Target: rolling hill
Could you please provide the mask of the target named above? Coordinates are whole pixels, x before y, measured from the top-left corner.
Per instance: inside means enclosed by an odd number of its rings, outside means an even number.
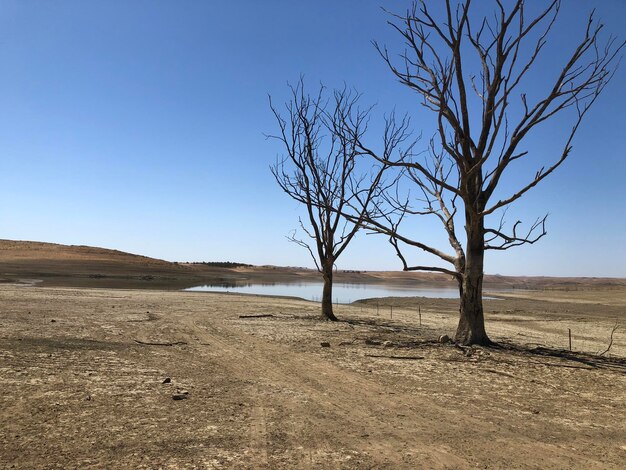
[[[0,240],[0,281],[11,282],[27,279],[40,281],[42,285],[67,286],[178,289],[204,284],[223,282],[286,282],[319,280],[319,274],[313,270],[303,268],[239,265],[235,263],[176,263],[106,248],[27,241]],[[571,278],[485,275],[486,288],[511,289],[577,289],[581,287],[626,287],[626,279],[610,278]],[[336,275],[336,282],[365,283],[379,283],[408,286],[417,284],[454,287],[456,282],[446,275],[433,273],[390,271],[339,271]]]

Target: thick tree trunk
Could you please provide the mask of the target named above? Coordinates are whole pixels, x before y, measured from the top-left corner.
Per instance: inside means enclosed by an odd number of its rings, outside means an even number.
[[[333,275],[332,270],[333,266],[331,262],[330,266],[324,266],[323,275],[324,284],[323,288],[322,301],[322,317],[327,320],[334,321],[338,321],[337,317],[333,314],[332,299]]]
[[[485,330],[482,296],[484,269],[484,218],[477,214],[481,209],[480,207],[466,207],[466,226],[467,242],[464,266],[459,280],[460,296],[460,317],[454,341],[462,345],[488,345],[492,344]]]
[[[456,342],[463,345],[488,345],[492,343],[485,330],[482,300],[482,282],[483,274],[475,272],[466,272],[462,278],[460,306],[460,318],[455,337]]]

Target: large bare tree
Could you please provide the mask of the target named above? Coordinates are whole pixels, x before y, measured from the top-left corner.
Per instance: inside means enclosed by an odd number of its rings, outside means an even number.
[[[485,250],[503,250],[535,242],[545,235],[545,217],[540,217],[524,231],[519,221],[510,226],[505,226],[503,214],[507,208],[557,169],[571,153],[573,139],[584,117],[614,74],[619,52],[625,44],[611,37],[601,43],[600,36],[603,26],[590,14],[580,34],[571,34],[572,48],[562,51],[562,62],[552,68],[542,65],[543,93],[527,90],[527,78],[538,65],[561,6],[558,0],[545,2],[531,17],[527,14],[528,2],[492,0],[494,15],[485,17],[475,17],[472,0],[436,2],[444,10],[438,15],[430,10],[431,2],[417,1],[404,15],[393,14],[389,23],[403,39],[405,48],[398,56],[391,55],[385,46],[374,44],[395,77],[419,95],[421,104],[432,113],[437,129],[427,152],[415,154],[410,146],[392,158],[366,146],[356,132],[352,133],[361,152],[386,165],[400,167],[420,194],[420,205],[394,194],[388,198],[395,214],[385,213],[383,217],[368,217],[365,226],[388,235],[406,270],[435,271],[449,274],[457,280],[460,293],[460,319],[454,340],[462,344],[489,344],[490,340],[485,330],[482,299]],[[504,175],[530,153],[522,146],[535,129],[558,114],[572,121],[565,127],[562,148],[525,180],[516,175],[517,188],[499,187]],[[444,228],[451,250],[445,251],[404,235],[402,221],[412,214],[432,215],[438,218]],[[443,266],[409,266],[403,251],[407,245],[430,253],[443,262]]]
[[[323,278],[322,309],[323,318],[335,321],[332,303],[333,269],[337,260],[357,233],[365,213],[383,189],[381,177],[388,166],[383,163],[362,174],[357,171],[357,158],[360,153],[356,143],[366,134],[369,109],[363,110],[358,107],[359,95],[347,89],[335,90],[329,98],[323,86],[315,96],[306,95],[302,80],[295,87],[291,87],[291,99],[286,105],[284,115],[270,102],[270,106],[276,118],[280,132],[272,137],[280,141],[286,153],[271,169],[276,181],[283,191],[306,208],[306,222],[300,219],[300,227],[304,234],[303,238],[296,236],[295,230],[289,239],[308,250]],[[343,122],[351,122],[350,129],[343,126]],[[400,143],[395,141],[388,144],[392,146]]]

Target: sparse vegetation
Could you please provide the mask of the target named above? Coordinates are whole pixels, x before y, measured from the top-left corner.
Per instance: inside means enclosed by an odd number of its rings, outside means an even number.
[[[213,267],[228,268],[251,267],[253,265],[243,263],[227,261],[223,262],[212,261],[214,262],[191,262],[187,264],[208,266]]]

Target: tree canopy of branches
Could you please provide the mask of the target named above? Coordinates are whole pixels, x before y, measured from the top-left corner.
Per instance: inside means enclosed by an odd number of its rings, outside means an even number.
[[[272,137],[281,142],[286,154],[270,168],[277,182],[283,191],[306,208],[307,219],[299,221],[305,238],[297,238],[295,230],[289,239],[308,250],[323,278],[322,315],[326,320],[337,320],[332,305],[333,269],[337,260],[357,233],[364,215],[373,200],[377,198],[382,188],[382,177],[387,165],[381,163],[369,173],[357,174],[357,159],[359,152],[356,143],[366,133],[369,110],[358,109],[359,95],[346,89],[334,91],[329,99],[323,86],[314,97],[305,93],[302,79],[297,86],[291,88],[291,100],[286,104],[284,116],[270,101],[270,106],[276,118],[280,132]],[[341,125],[346,120],[353,125],[348,129]]]
[[[395,195],[386,197],[392,210],[369,212],[362,225],[388,236],[405,269],[448,273],[457,280],[460,293],[460,317],[455,339],[460,344],[491,344],[485,329],[482,298],[485,250],[503,250],[537,241],[546,235],[546,217],[541,217],[523,231],[519,220],[507,229],[503,216],[493,225],[489,216],[500,214],[557,169],[571,153],[573,139],[583,119],[614,74],[624,42],[618,42],[613,36],[601,42],[602,25],[590,13],[580,35],[571,34],[573,45],[569,51],[563,50],[563,61],[552,70],[541,70],[546,83],[542,94],[533,89],[532,98],[525,88],[525,79],[537,66],[561,7],[560,0],[547,1],[531,18],[526,11],[528,2],[494,0],[494,15],[477,18],[473,13],[472,0],[440,2],[444,15],[436,15],[429,9],[433,2],[418,1],[403,15],[392,14],[389,23],[402,38],[405,48],[398,56],[390,54],[386,47],[375,43],[376,48],[394,76],[418,95],[422,105],[432,113],[437,130],[426,153],[415,153],[412,146],[391,155],[368,148],[354,129],[351,134],[360,152],[387,166],[401,168],[419,194],[419,207],[413,200]],[[519,186],[503,196],[495,191],[513,163],[529,156],[522,146],[535,129],[558,114],[571,118],[561,149],[526,181],[516,178]],[[443,251],[402,234],[402,222],[407,215],[434,215],[441,223],[450,245],[450,251]],[[423,250],[439,259],[444,266],[409,266],[403,251],[407,246]],[[406,124],[388,120],[387,133],[406,133]],[[345,121],[343,126],[351,129],[352,123]],[[456,227],[461,221],[464,234]]]

